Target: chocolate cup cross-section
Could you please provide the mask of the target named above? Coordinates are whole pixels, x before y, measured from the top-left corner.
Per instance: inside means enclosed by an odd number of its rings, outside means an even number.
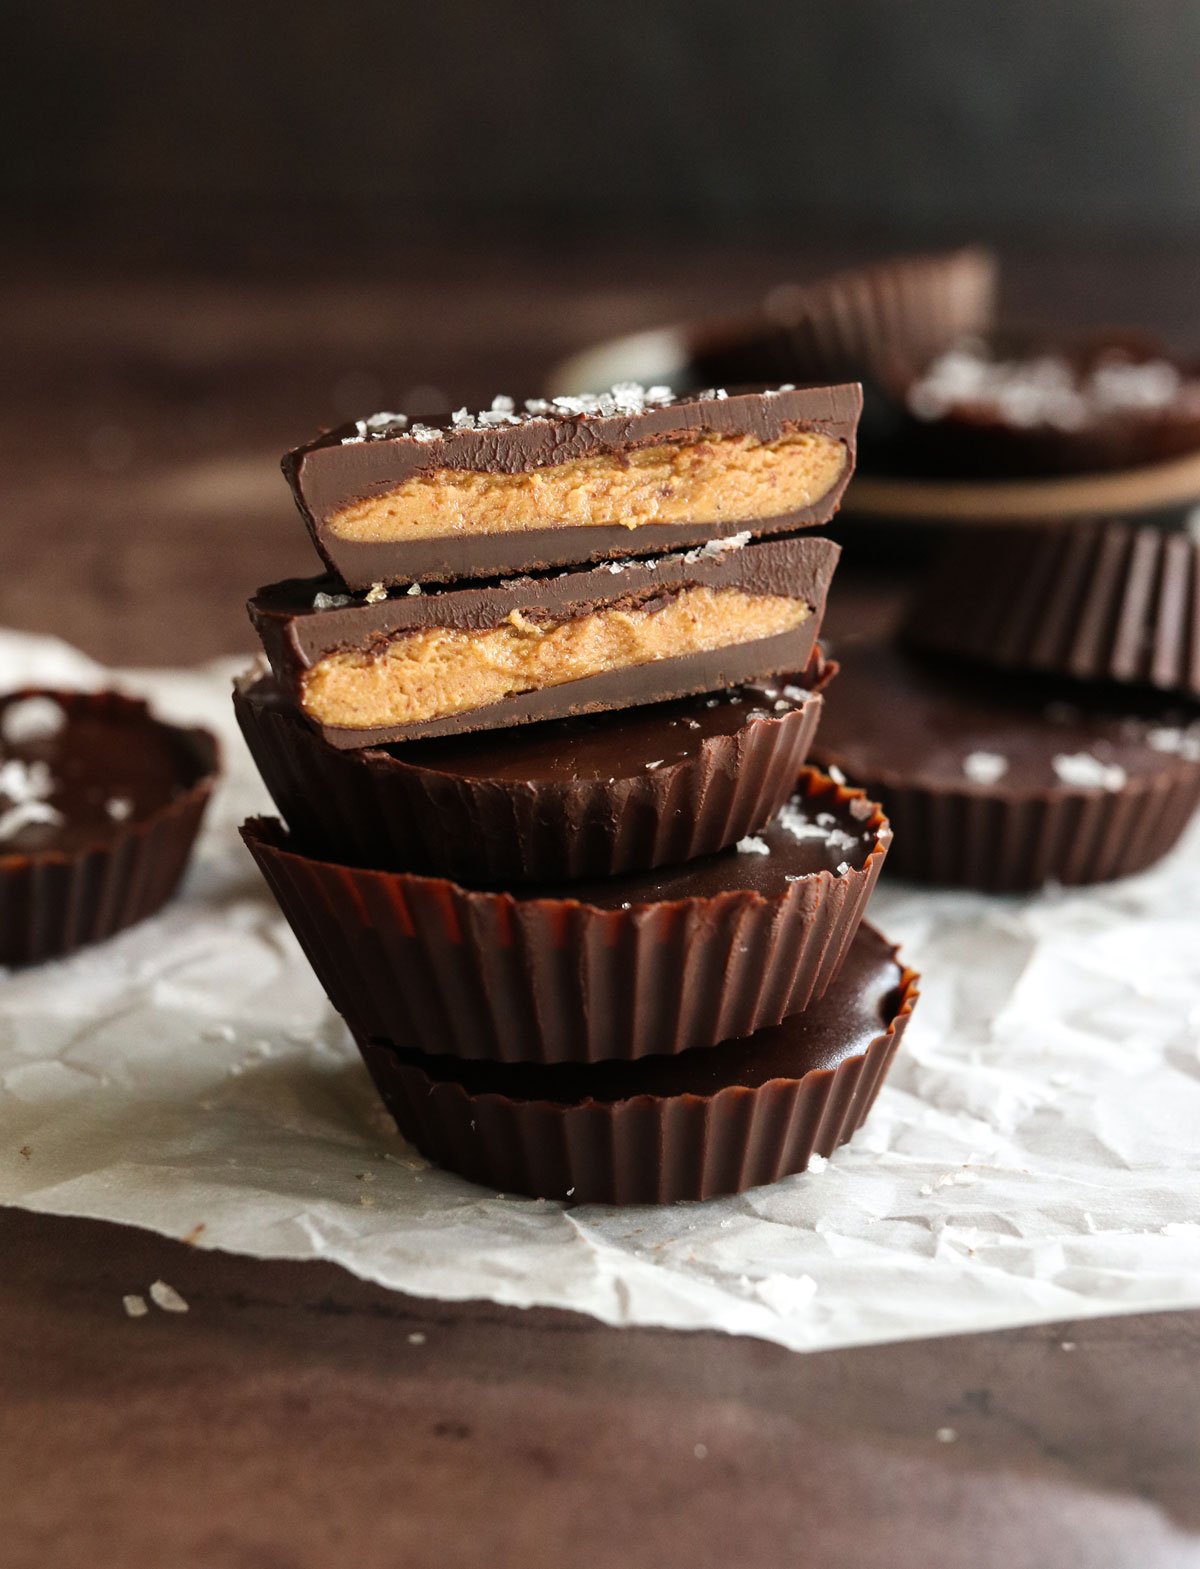
[[[839,548],[825,537],[798,537],[741,546],[725,541],[654,561],[627,561],[585,570],[346,601],[328,580],[294,580],[260,590],[248,607],[277,680],[333,746],[355,747],[448,735],[666,701],[805,668],[814,649]]]
[[[385,415],[341,427],[286,455],[283,467],[314,542],[325,562],[351,587],[492,577],[633,555],[678,551],[738,533],[778,534],[831,520],[853,471],[861,392],[855,384],[674,396],[660,388],[652,402],[636,387],[619,398],[539,400],[517,412],[506,398],[503,410],[430,423]]]

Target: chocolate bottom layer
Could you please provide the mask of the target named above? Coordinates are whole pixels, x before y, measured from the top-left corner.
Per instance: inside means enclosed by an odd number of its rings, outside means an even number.
[[[308,724],[271,677],[238,682],[233,699],[240,727],[274,801],[299,846],[319,857],[383,869],[433,873],[479,883],[550,881],[634,872],[715,853],[767,824],[791,794],[819,722],[821,695],[838,668],[817,656],[804,674],[665,704],[452,739],[349,751],[332,747]]]
[[[862,916],[891,839],[886,821],[871,803],[810,771],[801,776],[801,791],[769,827],[730,850],[676,867],[513,893],[472,890],[442,879],[346,867],[297,853],[278,823],[252,819],[241,832],[331,1000],[358,1033],[431,1052],[511,1062],[595,1061],[677,1052],[752,1033],[805,1007],[831,984]]]
[[[847,645],[837,694],[813,751],[819,760],[884,802],[897,837],[889,861],[893,874],[924,882],[1002,892],[1028,891],[1051,881],[1069,885],[1103,882],[1142,870],[1172,849],[1200,801],[1200,735],[1129,698],[1101,698],[1079,687],[945,669],[885,645]]]
[[[805,1169],[814,1154],[827,1157],[860,1127],[874,1101],[917,999],[917,977],[898,963],[895,949],[872,927],[861,926],[835,983],[822,1001],[745,1041],[633,1063],[561,1068],[507,1067],[437,1058],[359,1037],[360,1049],[378,1089],[403,1134],[433,1161],[493,1189],[539,1197],[622,1204],[694,1200],[745,1190]]]

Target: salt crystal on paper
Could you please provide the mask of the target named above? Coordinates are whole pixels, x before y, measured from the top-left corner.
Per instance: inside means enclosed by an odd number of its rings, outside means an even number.
[[[754,1292],[768,1307],[781,1316],[789,1316],[809,1306],[818,1290],[816,1279],[809,1275],[794,1276],[775,1274],[753,1281]]]

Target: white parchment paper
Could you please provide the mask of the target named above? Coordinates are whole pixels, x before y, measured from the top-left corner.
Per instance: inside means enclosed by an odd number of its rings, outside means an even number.
[[[267,801],[231,720],[231,663],[190,672],[106,673],[55,641],[0,633],[1,684],[37,681],[83,686],[113,683],[150,697],[165,716],[210,724],[225,737],[228,773],[182,896],[157,919],[98,948],[41,969],[0,975],[0,1203],[137,1224],[205,1245],[266,1257],[323,1258],[387,1286],[423,1295],[574,1308],[610,1322],[718,1328],[808,1349],[1200,1302],[1200,832],[1151,874],[1099,890],[1018,900],[883,888],[871,914],[925,974],[923,997],[895,1067],[865,1130],[822,1169],[739,1197],[695,1205],[617,1210],[502,1198],[430,1167],[392,1132],[351,1046],[235,834],[237,821]]]

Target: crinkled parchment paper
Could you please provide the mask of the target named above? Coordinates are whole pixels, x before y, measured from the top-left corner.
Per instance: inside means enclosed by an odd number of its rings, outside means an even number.
[[[391,1131],[351,1047],[235,834],[236,822],[266,801],[231,721],[228,664],[187,672],[119,673],[116,684],[149,696],[164,715],[217,727],[226,741],[227,775],[182,896],[155,921],[65,962],[0,977],[0,1203],[133,1223],[205,1245],[266,1257],[322,1257],[381,1284],[423,1295],[576,1308],[610,1322],[719,1328],[807,1349],[1200,1302],[1200,833],[1156,871],[1107,889],[1018,900],[884,888],[871,913],[926,976],[923,997],[897,1063],[865,1130],[822,1169],[739,1197],[671,1208],[616,1210],[501,1198],[428,1166]],[[0,633],[0,683],[104,684],[110,676],[51,640]]]

